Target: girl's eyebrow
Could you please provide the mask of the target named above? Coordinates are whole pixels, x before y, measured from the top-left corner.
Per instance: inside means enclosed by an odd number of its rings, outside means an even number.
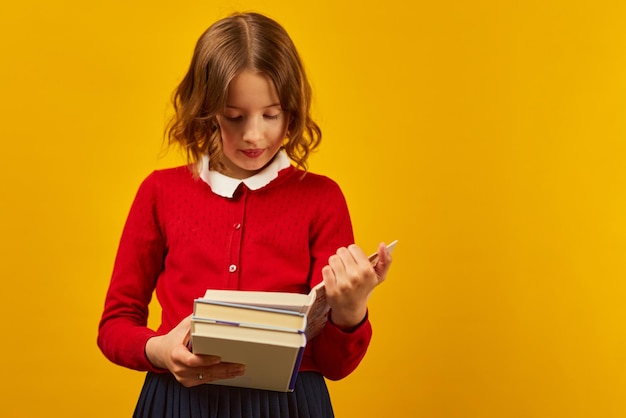
[[[265,109],[266,109],[274,107],[280,107],[280,103],[273,103],[262,108]],[[233,105],[226,104],[226,106],[224,107],[231,109],[238,109],[236,110],[242,109],[238,107]]]

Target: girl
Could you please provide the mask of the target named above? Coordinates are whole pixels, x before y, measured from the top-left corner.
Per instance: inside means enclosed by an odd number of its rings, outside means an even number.
[[[307,172],[307,157],[318,146],[322,133],[310,115],[311,90],[297,52],[289,36],[278,23],[257,13],[234,14],[213,24],[198,40],[189,70],[173,96],[175,115],[168,129],[170,143],[180,144],[186,151],[189,165],[154,172],[145,179],[138,191],[124,227],[99,328],[98,346],[110,360],[125,367],[148,372],[135,412],[136,417],[333,417],[333,411],[324,378],[338,380],[353,372],[365,354],[372,334],[367,314],[367,301],[374,287],[384,280],[392,259],[383,242],[378,249],[379,262],[373,268],[363,251],[353,243],[353,232],[345,199],[338,185],[329,178]],[[207,288],[278,291],[306,293],[323,279],[331,312],[322,333],[308,341],[294,392],[284,393],[206,384],[245,373],[245,365],[222,363],[218,357],[192,354],[187,347],[194,298],[201,297]],[[147,328],[148,308],[154,290],[162,308],[162,323],[156,332]]]

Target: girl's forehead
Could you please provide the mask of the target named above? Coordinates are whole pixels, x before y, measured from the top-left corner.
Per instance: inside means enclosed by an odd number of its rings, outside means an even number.
[[[264,107],[280,105],[279,97],[273,82],[266,74],[249,70],[245,70],[235,76],[229,85],[227,99],[226,107],[238,107],[243,105]]]

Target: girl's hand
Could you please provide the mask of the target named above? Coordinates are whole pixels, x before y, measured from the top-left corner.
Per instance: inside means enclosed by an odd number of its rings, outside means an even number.
[[[331,308],[331,321],[340,328],[348,329],[358,325],[364,319],[367,312],[367,303],[373,289],[385,279],[392,261],[391,255],[383,242],[382,242],[377,249],[378,259],[374,267],[364,252],[355,244],[338,249],[335,255],[331,256],[327,265],[322,270],[328,302]]]
[[[148,358],[154,366],[169,370],[181,384],[187,387],[195,386],[216,380],[235,377],[243,375],[244,366],[240,364],[221,362],[220,358],[216,356],[194,354],[186,347],[190,337],[191,315],[183,320],[167,334],[150,338],[146,344],[145,350]]]

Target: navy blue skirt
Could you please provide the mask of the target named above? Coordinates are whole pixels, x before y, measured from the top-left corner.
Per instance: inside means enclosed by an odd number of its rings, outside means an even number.
[[[169,373],[154,373],[148,372],[133,417],[140,418],[332,418],[334,415],[326,383],[322,375],[316,372],[300,372],[293,392],[289,393],[206,384],[189,388],[184,387]]]

